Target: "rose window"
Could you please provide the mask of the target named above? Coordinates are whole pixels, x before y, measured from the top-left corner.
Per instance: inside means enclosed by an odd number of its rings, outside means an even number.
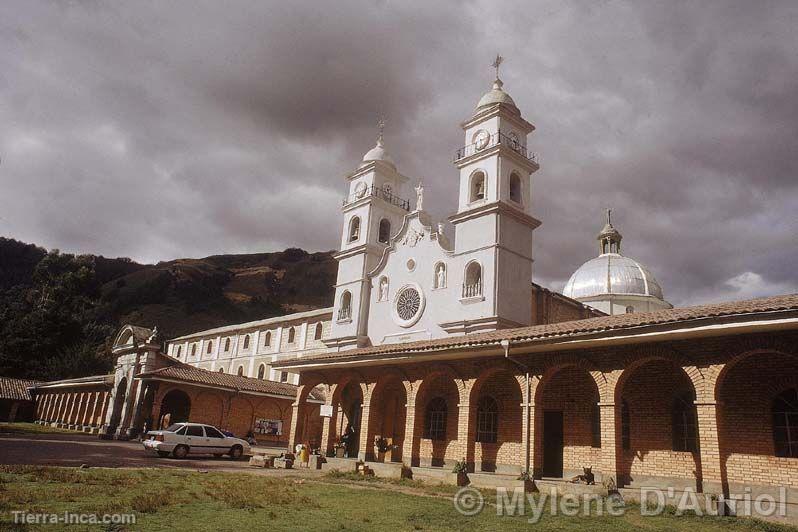
[[[420,309],[421,305],[421,297],[418,291],[414,288],[408,287],[399,294],[397,298],[396,307],[397,315],[403,320],[409,321],[414,318]]]

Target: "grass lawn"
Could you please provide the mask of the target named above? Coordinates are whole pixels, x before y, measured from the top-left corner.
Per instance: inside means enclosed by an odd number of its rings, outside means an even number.
[[[234,473],[147,469],[83,469],[28,466],[0,466],[0,529],[31,530],[110,530],[104,526],[47,526],[11,527],[13,510],[49,513],[69,512],[99,514],[136,513],[136,525],[111,530],[299,530],[478,530],[582,530],[586,531],[619,530],[707,531],[796,530],[751,520],[726,518],[666,515],[643,518],[636,507],[630,507],[623,517],[567,517],[546,515],[537,525],[528,524],[526,517],[497,517],[495,507],[487,506],[482,513],[473,517],[461,516],[453,507],[451,496],[456,487],[423,485],[412,481],[355,480],[353,475],[328,475],[316,478],[280,477]]]
[[[76,431],[43,425],[36,424],[31,422],[22,422],[6,423],[0,423],[0,434],[68,434],[75,435],[80,433]]]

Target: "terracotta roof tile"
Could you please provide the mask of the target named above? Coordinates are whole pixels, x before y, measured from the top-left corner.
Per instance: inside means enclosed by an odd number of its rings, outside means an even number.
[[[138,378],[149,377],[160,378],[180,381],[188,384],[207,385],[225,388],[236,391],[260,393],[283,396],[292,399],[296,398],[297,386],[290,384],[252,378],[205,370],[181,363],[149,372],[139,374]],[[312,394],[311,397],[315,399],[323,399]]]
[[[591,318],[572,321],[479,333],[428,340],[403,343],[387,344],[338,352],[328,352],[316,355],[305,356],[298,360],[286,360],[273,362],[274,367],[301,366],[303,361],[334,360],[341,360],[395,353],[407,353],[435,351],[461,347],[473,347],[483,345],[496,344],[502,340],[509,340],[515,342],[536,341],[581,335],[631,329],[638,327],[676,323],[694,320],[789,310],[798,310],[798,294],[790,294],[756,299],[661,310],[647,313],[635,313]]]
[[[29,388],[39,383],[37,381],[0,377],[0,399],[4,399],[28,401],[33,401],[28,389]]]

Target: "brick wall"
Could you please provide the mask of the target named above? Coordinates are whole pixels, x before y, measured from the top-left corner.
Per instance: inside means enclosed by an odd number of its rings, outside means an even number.
[[[601,449],[592,447],[592,423],[593,407],[599,402],[598,390],[594,380],[585,370],[573,366],[563,368],[552,375],[548,383],[542,383],[543,387],[536,402],[535,429],[535,469],[543,469],[543,412],[550,410],[563,412],[563,468],[565,472],[581,472],[583,467],[593,467],[594,471],[599,471]]]
[[[485,397],[491,397],[496,401],[499,413],[497,438],[496,443],[475,442],[474,459],[475,464],[479,463],[483,471],[505,470],[516,466],[514,469],[524,465],[525,461],[522,445],[522,409],[521,405],[523,401],[522,394],[515,376],[508,372],[501,372],[489,377],[487,381],[481,384],[474,394],[475,398],[471,405],[471,415],[475,435],[479,414],[479,403]]]
[[[466,443],[457,441],[458,434],[459,414],[458,407],[460,400],[458,389],[452,379],[446,376],[441,375],[426,383],[420,390],[416,402],[417,410],[414,437],[419,440],[419,451],[414,453],[414,458],[418,457],[421,464],[426,465],[441,466],[446,461],[457,461],[465,457],[467,453]],[[442,440],[433,440],[423,437],[427,423],[427,404],[436,397],[444,398],[447,407],[446,426],[446,438]]]
[[[798,488],[798,458],[774,457],[771,405],[772,398],[789,387],[798,386],[798,358],[783,355],[769,354],[766,358],[762,356],[750,356],[731,367],[721,383],[718,398],[723,405],[719,433],[721,456],[726,464],[727,475],[729,483],[764,484],[782,485]]]
[[[672,421],[672,409],[673,403],[678,394],[691,391],[694,387],[686,375],[678,366],[666,361],[656,360],[643,364],[626,378],[620,393],[628,405],[630,426],[630,449],[623,452],[623,459],[618,468],[633,480],[636,475],[673,477],[695,479],[697,470],[696,461],[691,452],[678,452],[673,450]]]

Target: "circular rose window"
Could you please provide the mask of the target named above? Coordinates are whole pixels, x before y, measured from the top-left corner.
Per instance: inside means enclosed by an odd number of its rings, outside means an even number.
[[[395,296],[394,317],[398,324],[403,327],[409,327],[416,323],[420,317],[424,309],[425,302],[423,294],[417,285],[406,285],[399,290]]]

